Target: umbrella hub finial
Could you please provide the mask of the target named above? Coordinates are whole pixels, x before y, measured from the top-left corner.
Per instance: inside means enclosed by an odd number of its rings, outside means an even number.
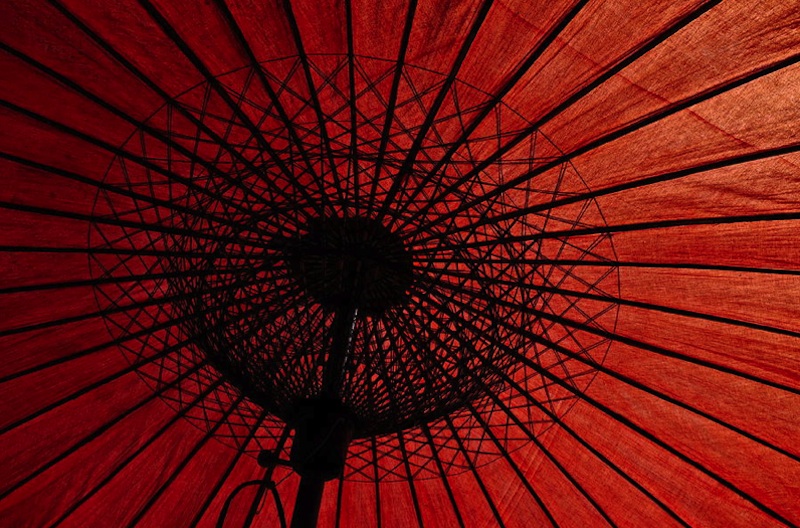
[[[351,306],[363,315],[379,315],[389,308],[404,304],[413,280],[413,259],[401,237],[376,220],[363,217],[324,217],[312,220],[306,227],[306,232],[288,244],[287,258],[290,272],[303,287],[307,294],[326,309],[337,311],[343,306]]]

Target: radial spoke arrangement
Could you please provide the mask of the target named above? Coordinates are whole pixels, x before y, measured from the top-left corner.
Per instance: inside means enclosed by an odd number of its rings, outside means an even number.
[[[61,506],[51,526],[69,523],[187,421],[194,436],[127,515],[130,527],[150,519],[215,439],[234,449],[211,476],[190,513],[193,525],[230,512],[240,490],[248,526],[272,499],[281,500],[274,464],[257,480],[242,467],[267,453],[302,476],[295,459],[303,421],[326,404],[348,429],[345,465],[326,492],[335,505],[335,526],[343,522],[353,485],[374,493],[376,526],[386,523],[387,489],[403,490],[410,524],[426,525],[425,479],[436,479],[453,526],[471,526],[470,508],[480,508],[491,525],[508,525],[506,488],[498,489],[491,468],[502,468],[533,516],[554,527],[570,523],[542,475],[549,475],[574,496],[587,519],[614,527],[627,524],[584,467],[598,468],[668,522],[689,527],[698,521],[656,482],[668,473],[646,474],[620,457],[615,442],[591,440],[586,423],[596,419],[625,431],[618,445],[641,444],[653,459],[669,458],[680,471],[775,523],[792,526],[793,517],[715,457],[705,457],[693,442],[647,422],[625,398],[642,397],[655,417],[665,408],[693,427],[707,427],[758,456],[800,465],[800,452],[764,426],[749,426],[728,401],[701,400],[681,391],[697,380],[646,378],[646,369],[690,369],[700,381],[789,397],[800,395],[792,361],[763,344],[797,343],[800,331],[767,311],[765,316],[687,302],[668,294],[672,284],[653,284],[635,296],[629,284],[671,274],[795,281],[800,271],[785,254],[762,260],[712,259],[677,251],[666,260],[649,256],[642,240],[699,230],[768,228],[798,224],[800,214],[779,191],[780,207],[659,211],[622,215],[626,201],[666,185],[696,183],[797,158],[800,143],[738,140],[738,148],[659,167],[637,177],[582,177],[592,158],[651,129],[722,99],[797,67],[800,54],[787,51],[626,118],[561,150],[563,120],[582,120],[585,106],[673,39],[716,12],[722,0],[693,1],[663,20],[660,30],[637,40],[561,94],[525,110],[513,106],[564,51],[598,6],[587,0],[566,1],[487,91],[461,79],[474,78],[472,55],[484,52],[485,34],[506,2],[480,0],[466,14],[447,61],[436,68],[414,64],[425,57],[415,40],[431,6],[410,0],[392,22],[395,42],[388,52],[371,54],[357,48],[362,14],[350,0],[340,2],[341,37],[336,53],[317,53],[304,6],[285,0],[272,7],[283,26],[286,54],[272,59],[240,6],[224,0],[202,3],[219,18],[213,26],[242,59],[231,67],[225,54],[210,58],[162,0],[134,1],[146,25],[187,69],[187,83],[176,90],[69,3],[47,0],[46,5],[161,105],[149,113],[130,107],[90,79],[69,73],[28,45],[3,41],[0,50],[11,64],[51,83],[132,130],[125,140],[107,138],[89,125],[11,97],[0,101],[1,113],[111,160],[98,174],[29,150],[0,147],[1,167],[85,193],[86,204],[67,197],[45,201],[31,193],[5,193],[0,200],[0,213],[34,223],[63,223],[86,238],[55,244],[33,238],[0,244],[0,257],[70,262],[71,273],[0,285],[0,300],[75,293],[63,310],[39,310],[0,327],[0,341],[34,347],[47,332],[82,336],[87,341],[13,362],[0,374],[0,384],[15,387],[117,351],[127,360],[2,422],[0,434],[20,434],[92,395],[138,377],[151,391],[68,438],[64,444],[0,488],[0,499],[15,498],[163,400],[170,413]],[[765,353],[763,362],[734,361],[713,349],[635,332],[661,321],[698,327]],[[464,481],[480,506],[465,504]]]
[[[511,178],[550,161],[558,149],[537,131],[525,142],[422,216],[416,214],[429,206],[428,171],[465,130],[467,116],[496,123],[463,143],[441,172],[439,182],[460,179],[517,132],[505,123],[525,124],[520,115],[458,79],[404,64],[347,54],[332,61],[305,55],[246,67],[190,89],[152,116],[126,143],[104,178],[91,217],[89,251],[100,310],[113,336],[134,362],[174,343],[190,343],[162,361],[166,370],[186,359],[206,358],[248,397],[231,415],[242,425],[250,423],[262,407],[276,420],[288,420],[298,402],[320,391],[318,369],[327,361],[335,278],[325,253],[363,243],[386,259],[369,272],[361,316],[353,322],[352,354],[345,366],[341,399],[357,416],[360,437],[378,439],[377,443],[354,441],[348,465],[351,477],[373,479],[371,466],[378,464],[380,478],[406,478],[408,473],[466,470],[515,449],[507,429],[487,437],[482,421],[466,410],[467,402],[488,413],[498,412],[484,395],[485,387],[503,388],[499,374],[483,369],[464,350],[472,349],[501,372],[512,374],[555,413],[566,412],[573,399],[495,345],[502,341],[585,391],[596,371],[526,339],[516,329],[533,329],[556,341],[574,343],[582,354],[601,364],[611,340],[596,336],[577,342],[572,327],[506,307],[508,301],[613,331],[619,293],[613,246],[598,206],[589,198],[556,209],[545,205],[589,191],[571,164],[562,164],[539,181],[529,181],[480,204],[429,231],[426,219],[450,213],[472,197],[490,193]],[[600,233],[579,239],[540,239],[548,230],[600,229]],[[473,305],[481,312],[470,318],[475,330],[453,334],[462,304]],[[416,453],[426,444],[437,465],[397,457],[401,442]],[[274,444],[277,428],[267,426],[255,434],[256,443]],[[378,226],[405,222],[418,217],[405,231],[382,231]],[[260,138],[241,119],[242,112],[257,116]],[[513,210],[545,204],[542,213],[516,217]],[[424,123],[405,122],[415,107],[428,112]],[[555,262],[580,262],[588,259],[608,263],[603,269]],[[430,297],[455,292],[443,308],[436,308]],[[293,181],[284,178],[284,167],[300,167]],[[146,376],[156,391],[164,384],[159,376]],[[218,170],[235,177],[235,185],[215,176]],[[203,424],[203,415],[189,412],[186,416]],[[260,148],[265,137],[271,144],[271,154]],[[143,330],[157,327],[158,341]],[[506,214],[508,220],[492,221],[490,215]],[[458,440],[450,432],[454,422],[460,429]],[[480,385],[465,374],[470,370],[482,381]],[[355,84],[340,87],[341,75]],[[434,97],[433,108],[426,109],[426,97]],[[177,113],[191,119],[174,124]],[[388,100],[380,84],[390,83]],[[392,216],[399,210],[407,211],[405,219]],[[510,410],[521,403],[507,401]]]

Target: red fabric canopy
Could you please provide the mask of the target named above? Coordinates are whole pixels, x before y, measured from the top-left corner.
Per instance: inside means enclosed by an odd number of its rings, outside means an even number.
[[[452,414],[409,422],[398,432],[383,430],[354,439],[343,476],[325,486],[319,526],[771,526],[800,524],[800,155],[800,5],[794,0],[577,1],[151,0],[26,0],[1,3],[0,249],[1,517],[3,526],[215,526],[231,496],[224,526],[278,526],[278,508],[262,487],[235,488],[265,475],[254,454],[278,445],[286,416],[259,403],[216,363],[203,359],[212,345],[185,344],[183,323],[220,301],[190,280],[200,274],[193,259],[255,218],[225,265],[250,269],[259,232],[277,233],[316,209],[379,219],[406,238],[415,261],[438,285],[411,295],[415,306],[372,328],[364,317],[356,328],[356,350],[373,354],[381,332],[391,354],[430,349],[435,360],[416,378],[394,365],[385,371],[347,371],[354,401],[387,423],[454,396],[442,379],[464,379],[471,390],[490,389],[494,397],[466,398]],[[257,292],[279,314],[245,338],[229,333],[251,324],[241,289],[216,316],[234,318],[223,342],[308,347],[331,320],[280,305],[278,294]],[[288,517],[301,479],[280,465],[271,476]],[[262,270],[265,285],[307,280]],[[424,396],[391,400],[401,381]],[[429,237],[458,241],[458,247],[428,246]],[[174,300],[189,291],[204,301],[198,306]],[[290,381],[268,390],[293,391]],[[271,209],[254,204],[269,194]],[[230,286],[217,277],[210,289]]]

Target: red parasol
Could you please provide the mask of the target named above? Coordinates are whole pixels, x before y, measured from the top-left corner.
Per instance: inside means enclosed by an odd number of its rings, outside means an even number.
[[[3,3],[0,222],[0,321],[3,471],[0,518],[6,526],[433,526],[789,526],[800,523],[800,452],[797,447],[800,380],[799,244],[800,8],[795,1],[491,1],[120,0],[113,2],[26,0]]]

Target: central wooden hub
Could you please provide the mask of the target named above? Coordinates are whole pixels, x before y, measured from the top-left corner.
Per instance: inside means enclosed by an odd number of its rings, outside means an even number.
[[[375,220],[361,217],[347,218],[326,217],[309,222],[306,233],[289,244],[288,259],[289,267],[296,280],[301,283],[308,294],[327,309],[336,310],[345,305],[353,306],[361,313],[367,315],[379,315],[389,308],[402,304],[406,301],[413,277],[413,260],[400,237]]]

